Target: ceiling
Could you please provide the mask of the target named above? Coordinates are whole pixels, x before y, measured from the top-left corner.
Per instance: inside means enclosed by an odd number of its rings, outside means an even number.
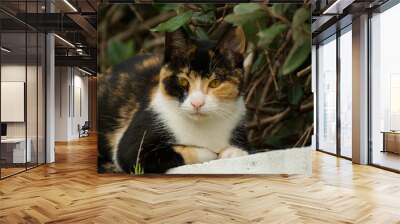
[[[95,72],[97,67],[96,59],[97,57],[96,45],[97,9],[99,2],[96,0],[15,0],[0,0],[0,21],[2,33],[2,45],[13,50],[6,56],[11,60],[15,61],[23,59],[26,55],[28,59],[33,57],[38,49],[33,44],[29,43],[32,35],[27,35],[28,46],[25,42],[25,32],[41,33],[46,32],[56,33],[55,43],[56,65],[69,65],[78,66],[91,71]]]
[[[352,23],[352,20],[362,14],[370,12],[374,12],[378,8],[391,0],[313,0],[312,3],[313,3],[312,20],[312,30],[313,42],[314,44],[318,43],[323,40],[335,33],[336,31],[341,29]]]

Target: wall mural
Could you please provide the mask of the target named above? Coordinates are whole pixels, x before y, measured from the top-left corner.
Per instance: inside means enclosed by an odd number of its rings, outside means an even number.
[[[292,173],[293,169],[310,168],[310,152],[303,149],[309,149],[313,132],[313,95],[311,89],[311,13],[309,4],[268,4],[251,3],[229,4],[112,4],[100,6],[98,27],[99,47],[98,109],[99,122],[98,133],[98,169],[99,173],[120,172],[136,175],[155,173],[182,174],[205,174]]]

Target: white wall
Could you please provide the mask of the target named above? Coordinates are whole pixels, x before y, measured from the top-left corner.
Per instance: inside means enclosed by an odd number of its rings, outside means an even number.
[[[79,138],[78,125],[83,125],[88,119],[88,78],[81,72],[78,69],[70,67],[56,67],[56,76],[55,107],[55,141],[67,141]]]
[[[13,81],[24,82],[26,83],[25,77],[26,75],[26,70],[28,73],[28,79],[32,73],[36,75],[36,66],[29,66],[25,67],[25,65],[11,64],[1,65],[1,81],[8,82]],[[7,133],[8,137],[25,137],[25,122],[7,122]],[[28,97],[27,101],[28,105],[26,106],[36,107],[36,88],[27,88],[27,97]],[[35,126],[34,128],[36,131],[36,113],[28,113],[27,116],[29,124],[28,123],[28,128]],[[36,80],[29,79],[29,85],[33,85],[36,86]],[[0,108],[3,110],[7,110],[7,108]],[[30,123],[34,121],[34,125]],[[31,112],[32,110],[27,111]]]
[[[56,67],[55,70],[55,141],[68,141],[68,130],[69,126],[68,124],[69,110],[69,106],[68,102],[69,98],[68,94],[69,90],[70,78],[68,75],[69,68],[65,67]]]
[[[1,68],[1,81],[18,81],[25,82],[25,75],[26,73],[25,68],[26,70],[25,65],[20,65],[14,64],[16,65],[2,65]],[[7,136],[10,137],[25,137],[25,123],[23,122],[13,122],[11,123],[7,123]],[[6,108],[1,108],[1,110],[6,110]]]

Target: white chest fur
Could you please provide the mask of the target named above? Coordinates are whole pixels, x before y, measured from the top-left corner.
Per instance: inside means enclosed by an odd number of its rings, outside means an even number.
[[[242,100],[238,101],[236,109],[237,111],[227,118],[216,117],[197,121],[193,120],[179,112],[179,107],[178,102],[166,99],[161,93],[157,93],[151,104],[152,109],[158,113],[160,117],[177,139],[178,144],[199,146],[204,147],[216,153],[220,153],[225,148],[230,146],[230,139],[233,131],[243,117],[245,109],[244,108],[244,104]]]

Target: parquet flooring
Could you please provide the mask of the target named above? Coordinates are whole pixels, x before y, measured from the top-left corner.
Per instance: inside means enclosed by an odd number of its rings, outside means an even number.
[[[6,177],[12,175],[16,173],[21,172],[25,170],[25,167],[18,168],[10,167],[12,168],[6,167],[8,168],[1,168],[1,174],[3,178],[3,176]]]
[[[351,162],[318,152],[314,152],[313,173],[312,177],[278,175],[272,176],[213,176],[131,177],[119,175],[97,175],[96,170],[96,139],[92,137],[67,144],[57,144],[56,163],[40,167],[7,179],[0,181],[0,223],[164,223],[332,223],[400,223],[400,175],[368,166],[353,165]]]

